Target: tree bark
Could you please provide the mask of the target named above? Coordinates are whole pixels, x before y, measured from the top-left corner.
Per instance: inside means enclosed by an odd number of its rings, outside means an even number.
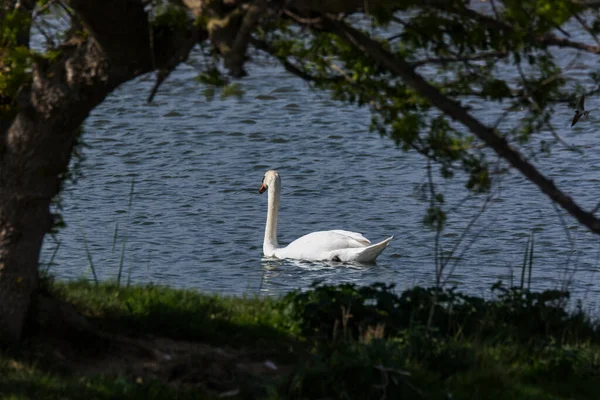
[[[163,33],[151,47],[148,21],[143,2],[134,0],[79,1],[74,0],[69,3],[89,33],[89,39],[74,37],[62,44],[59,59],[51,63],[38,61],[34,66],[30,85],[22,87],[15,101],[18,107],[18,113],[5,130],[0,132],[0,345],[20,341],[24,324],[38,281],[38,261],[44,236],[52,226],[50,203],[59,190],[61,177],[66,172],[78,129],[92,109],[120,84],[144,73],[169,65],[175,57],[179,63],[187,57],[192,46],[187,47],[183,55],[179,48],[179,41],[192,35],[192,28]],[[194,32],[199,40],[207,37]]]
[[[44,234],[48,225],[49,215],[48,208],[49,202],[42,198],[32,198],[22,193],[14,192],[6,196],[7,192],[3,189],[0,193],[1,198],[0,205],[0,343],[14,343],[20,338],[25,317],[31,303],[31,297],[37,285],[37,264]],[[0,166],[4,170],[6,165]]]
[[[113,87],[106,78],[108,70],[100,49],[95,43],[91,42],[65,52],[70,54],[54,66],[34,65],[32,86],[23,90],[18,101],[19,112],[3,136],[4,145],[0,157],[0,342],[14,342],[20,339],[24,321],[37,285],[37,273],[38,261],[44,235],[53,226],[49,207],[51,199],[58,193],[61,175],[66,171],[77,130],[91,109],[103,99]]]
[[[31,294],[37,285],[37,264],[43,236],[39,231],[48,223],[49,213],[44,212],[43,201],[33,195],[33,197],[15,187],[15,183],[19,182],[24,178],[20,173],[24,168],[18,164],[25,166],[29,160],[25,159],[18,163],[12,150],[15,143],[18,148],[21,138],[9,127],[13,126],[17,128],[21,125],[22,119],[16,119],[12,121],[0,120],[0,343],[11,343],[20,337],[22,325],[31,300]],[[19,3],[13,0],[4,0],[0,8],[4,13],[15,10],[31,16],[35,2],[29,0]],[[17,45],[29,47],[29,26],[25,25],[17,33]],[[16,98],[2,97],[2,104],[14,104]],[[0,27],[4,19],[0,18]]]

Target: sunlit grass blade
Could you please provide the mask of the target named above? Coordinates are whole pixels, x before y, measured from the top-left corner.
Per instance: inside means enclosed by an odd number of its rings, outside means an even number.
[[[115,249],[118,236],[119,225],[118,222],[115,224],[115,228],[113,236],[113,239],[112,250],[110,251],[114,252]]]
[[[528,256],[529,254],[530,238],[528,238],[527,242],[524,256],[522,265],[521,274],[520,289],[524,289],[525,279],[525,275],[527,266]]]
[[[529,263],[528,282],[527,287],[530,291],[531,289],[532,267],[533,265],[534,245],[534,234],[532,231],[530,243],[531,242],[529,254]]]
[[[132,206],[134,190],[135,182],[135,178],[132,178],[132,179],[129,196],[128,211],[128,219],[129,219]]]
[[[117,281],[117,285],[120,285],[125,256],[125,253],[127,238],[126,235],[123,239],[120,257],[118,269]]]
[[[97,286],[99,282],[93,262],[91,253],[89,250],[88,244],[85,233],[83,235],[84,241],[84,245],[86,253],[87,258],[89,263],[89,268],[90,268],[93,275],[94,281]]]
[[[126,246],[127,238],[127,229],[125,229],[123,235],[123,239],[121,251],[118,268],[117,279],[117,285],[120,285],[124,264]],[[135,183],[135,178],[133,178],[131,184],[129,195],[128,207],[127,214],[127,222],[130,222],[134,191]],[[116,231],[114,239],[116,242]]]
[[[126,286],[128,289],[131,285],[131,278],[132,270],[131,266],[128,270],[128,273]]]
[[[50,269],[52,266],[54,262],[55,256],[56,258],[57,253],[61,246],[61,242],[58,240],[56,242],[56,246],[51,256],[43,273],[43,274],[47,276],[49,273]]]

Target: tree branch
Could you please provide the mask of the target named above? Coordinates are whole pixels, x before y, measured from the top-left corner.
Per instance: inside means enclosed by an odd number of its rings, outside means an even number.
[[[342,76],[323,77],[312,75],[302,70],[286,59],[276,55],[274,50],[267,42],[251,37],[250,42],[254,47],[278,59],[279,61],[287,71],[309,82],[322,83],[333,83],[343,81],[346,79]]]
[[[561,47],[565,47],[577,49],[596,54],[600,54],[600,46],[595,46],[562,38],[557,37],[551,34],[546,34],[537,38],[538,43],[552,46]]]
[[[584,1],[578,0],[574,0],[574,4],[575,3],[579,5],[584,9],[593,9],[600,8],[600,1],[592,1],[582,0]]]
[[[151,65],[152,59],[149,35],[148,17],[141,0],[105,0],[101,1],[79,0],[68,0],[68,4],[82,20],[84,25],[98,43],[108,59],[114,64],[126,64],[129,68],[133,67],[142,68],[146,65]],[[136,65],[131,64],[134,59]]]
[[[251,35],[251,33],[255,28],[260,18],[266,9],[266,5],[265,0],[257,0],[248,7],[242,19],[242,21],[238,31],[231,45],[231,50],[224,55],[224,63],[226,67],[234,77],[241,77],[246,75],[243,65],[246,59],[246,52]]]
[[[593,38],[597,45],[600,45],[600,40],[599,40],[597,35],[593,32],[592,28],[585,22],[579,14],[575,14],[574,16],[575,18],[579,23],[582,27],[582,28],[586,30],[591,37]]]
[[[373,10],[392,12],[401,8],[406,8],[406,0],[302,0],[287,0],[284,2],[277,1],[271,2],[274,7],[280,7],[281,2],[285,4],[285,9],[294,10],[297,14],[306,15],[316,12],[327,14],[339,14],[359,12],[368,13]],[[178,0],[193,12],[196,16],[201,14],[206,6],[207,0]],[[438,5],[450,4],[454,0],[426,0],[426,5]],[[230,1],[229,3],[235,3],[234,1]],[[227,1],[222,2],[227,3]]]
[[[591,53],[600,54],[600,46],[593,46],[563,38],[561,38],[549,33],[547,33],[536,37],[533,39],[539,44],[560,47],[566,47],[578,49]],[[469,8],[465,8],[461,10],[452,10],[455,12],[459,13],[463,12],[467,16],[492,29],[497,29],[509,33],[514,33],[514,28],[510,25],[502,21],[486,15],[481,14]]]
[[[148,97],[147,102],[150,103],[153,99],[162,83],[166,80],[171,73],[179,64],[187,59],[192,49],[199,41],[202,35],[202,31],[196,26],[193,26],[189,37],[187,38],[167,61],[163,68],[159,69],[156,81]]]
[[[394,74],[402,78],[410,86],[434,105],[450,117],[459,121],[467,127],[475,135],[518,170],[552,200],[558,204],[581,223],[595,233],[600,234],[600,220],[590,213],[584,210],[556,186],[553,181],[544,176],[502,137],[498,135],[496,131],[484,125],[472,116],[458,103],[444,96],[434,87],[417,74],[409,63],[401,57],[391,54],[378,43],[354,28],[335,20],[329,20],[326,27],[356,49],[367,54]]]
[[[506,57],[509,53],[505,51],[491,51],[477,54],[462,56],[444,57],[432,58],[428,58],[416,61],[411,63],[414,67],[419,67],[428,64],[445,64],[454,62],[458,62],[473,61],[482,60],[492,58],[501,58]]]

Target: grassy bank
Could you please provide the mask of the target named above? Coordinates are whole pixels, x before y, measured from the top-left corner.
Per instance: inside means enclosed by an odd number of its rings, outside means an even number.
[[[568,294],[559,292],[534,293],[495,286],[491,301],[447,291],[416,288],[397,295],[382,284],[360,288],[352,286],[320,287],[304,293],[292,293],[280,299],[223,297],[153,286],[120,288],[112,284],[52,283],[47,287],[54,297],[70,303],[90,321],[99,335],[59,326],[41,331],[32,330],[22,348],[5,350],[0,357],[0,397],[15,399],[190,399],[220,398],[315,399],[319,398],[362,399],[386,398],[419,399],[600,399],[600,329],[581,312],[567,313],[564,308]]]

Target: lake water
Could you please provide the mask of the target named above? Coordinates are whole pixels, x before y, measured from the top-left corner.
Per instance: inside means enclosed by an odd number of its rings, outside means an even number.
[[[331,101],[327,94],[311,90],[308,85],[274,65],[252,66],[249,77],[241,82],[245,97],[207,100],[202,86],[193,80],[197,73],[192,63],[180,67],[161,88],[152,105],[145,102],[155,79],[150,75],[123,85],[92,113],[85,124],[85,157],[80,170],[84,176],[65,190],[63,204],[67,226],[54,238],[61,244],[54,258],[53,273],[62,279],[90,278],[89,254],[100,279],[115,278],[123,253],[123,279],[138,283],[154,283],[228,294],[254,293],[279,294],[296,288],[306,288],[316,279],[331,283],[396,283],[398,288],[434,284],[434,233],[421,223],[428,204],[415,194],[415,186],[425,182],[425,159],[413,153],[404,153],[390,140],[368,131],[370,112]],[[537,289],[562,287],[566,276],[572,276],[571,290],[594,306],[600,298],[598,238],[567,217],[564,226],[549,200],[515,171],[503,177],[502,190],[462,244],[470,244],[451,279],[468,293],[489,295],[489,286],[499,279],[510,280],[511,271],[518,279],[528,236],[535,231],[533,286]],[[315,230],[344,229],[360,232],[375,242],[394,234],[395,238],[373,266],[356,267],[267,260],[261,255],[268,197],[257,193],[265,170],[276,167],[282,176],[282,194],[278,233],[281,245]],[[558,107],[555,122],[566,141],[586,147],[584,156],[556,146],[551,159],[540,159],[535,163],[588,210],[600,199],[600,142],[594,121],[582,122],[570,130],[571,109]],[[450,215],[449,226],[440,239],[445,250],[452,247],[483,200],[474,197]],[[465,194],[461,177],[447,183],[438,178],[450,206],[458,204]],[[500,111],[480,105],[472,112],[484,122],[492,122]],[[48,236],[41,262],[49,262],[57,242]],[[584,56],[571,73],[582,75],[592,62]],[[594,108],[598,100],[590,98],[587,107]],[[129,210],[131,180],[135,181]]]

